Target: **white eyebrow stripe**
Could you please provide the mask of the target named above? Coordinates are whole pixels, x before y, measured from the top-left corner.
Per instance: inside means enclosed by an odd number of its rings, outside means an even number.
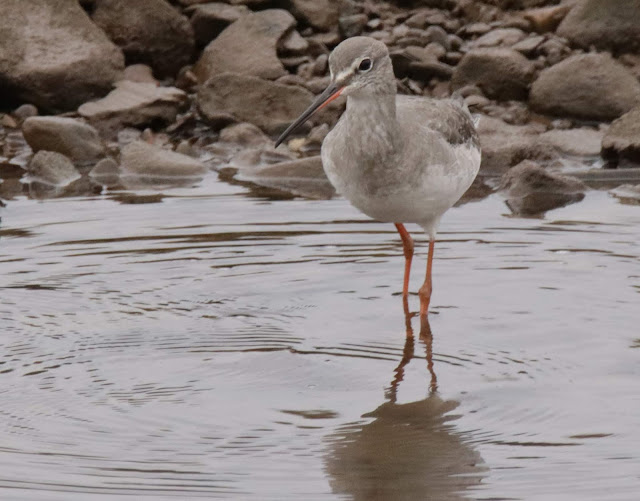
[[[336,76],[335,81],[341,81],[347,78],[347,77],[354,71],[350,68],[341,72]]]

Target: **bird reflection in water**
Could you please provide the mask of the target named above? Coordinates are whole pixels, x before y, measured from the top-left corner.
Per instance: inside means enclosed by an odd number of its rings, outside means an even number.
[[[407,336],[401,361],[394,371],[394,376],[385,394],[386,402],[362,418],[374,418],[366,424],[348,425],[339,429],[331,439],[333,443],[326,461],[326,466],[334,494],[348,494],[352,500],[434,500],[443,501],[467,499],[463,492],[480,483],[485,469],[480,456],[450,422],[457,418],[450,413],[460,404],[452,400],[444,400],[437,394],[437,379],[433,363],[433,335],[427,318],[422,320],[419,338],[416,343],[409,315],[406,319]],[[426,364],[430,377],[427,399],[401,404],[397,404],[397,393],[407,365],[415,358],[415,344],[422,344],[426,352]]]

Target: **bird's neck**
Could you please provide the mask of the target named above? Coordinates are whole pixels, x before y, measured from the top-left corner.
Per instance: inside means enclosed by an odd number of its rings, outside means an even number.
[[[359,118],[369,117],[373,120],[381,119],[386,123],[396,120],[396,94],[384,94],[368,94],[364,95],[360,94],[349,95],[347,99],[347,113],[353,113],[359,115]]]
[[[368,144],[361,145],[365,148],[370,148],[375,144],[375,150],[381,149],[387,151],[392,150],[396,147],[398,132],[396,113],[396,98],[395,94],[359,95],[349,95],[347,99],[346,111],[347,119],[356,126],[351,128],[351,141],[357,140],[357,136],[361,136],[362,140]],[[383,150],[376,153],[384,153]]]

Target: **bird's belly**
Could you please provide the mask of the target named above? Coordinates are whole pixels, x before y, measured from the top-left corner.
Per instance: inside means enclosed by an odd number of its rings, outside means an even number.
[[[463,169],[453,169],[449,166],[439,165],[432,165],[420,170],[422,174],[410,180],[401,177],[397,180],[383,183],[373,183],[367,177],[370,173],[364,173],[354,169],[336,168],[334,164],[325,165],[327,175],[339,194],[345,197],[358,209],[370,217],[380,221],[424,224],[438,219],[451,207],[455,204],[470,186],[477,173],[480,161],[478,151],[477,158],[471,168]]]

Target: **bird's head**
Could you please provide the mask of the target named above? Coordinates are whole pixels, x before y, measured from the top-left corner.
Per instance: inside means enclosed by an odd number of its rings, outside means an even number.
[[[372,38],[359,36],[347,39],[337,46],[329,57],[329,66],[331,78],[330,84],[317,98],[283,133],[276,142],[276,147],[280,144],[296,129],[304,123],[317,111],[321,109],[339,96],[348,96],[361,97],[388,94],[395,94],[396,90],[392,64],[388,50],[385,44]]]

